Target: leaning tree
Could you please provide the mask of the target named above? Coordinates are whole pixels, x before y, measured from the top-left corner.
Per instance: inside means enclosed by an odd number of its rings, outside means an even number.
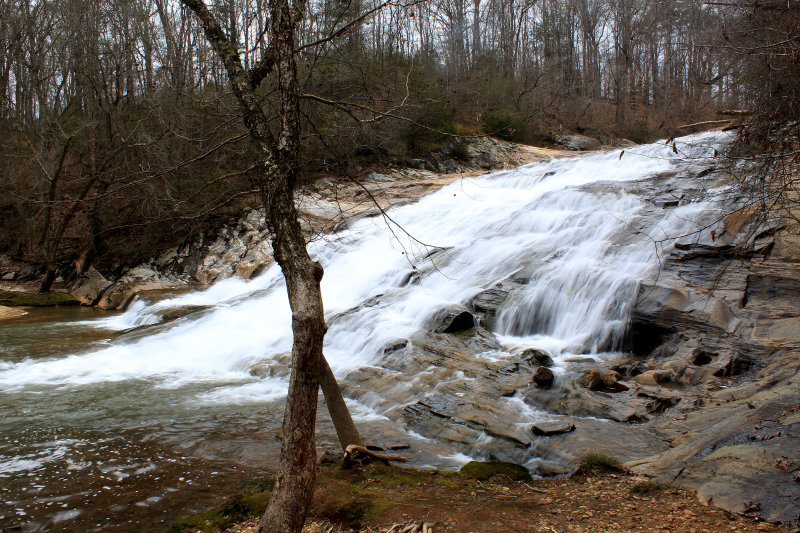
[[[283,440],[277,477],[268,507],[261,521],[260,530],[271,533],[301,531],[313,493],[316,457],[314,436],[318,389],[321,384],[343,446],[359,443],[359,439],[323,354],[323,339],[327,329],[320,288],[324,268],[309,256],[294,200],[298,176],[301,125],[300,90],[298,79],[296,36],[306,11],[306,0],[269,0],[264,25],[258,36],[265,45],[258,60],[249,68],[245,68],[238,47],[234,28],[224,28],[216,14],[201,0],[181,0],[198,18],[208,41],[215,51],[225,69],[243,121],[250,135],[261,197],[272,242],[274,257],[284,274],[292,315],[293,342],[291,373],[283,423]],[[267,114],[258,93],[259,87],[267,78],[277,92],[277,113],[274,118]]]

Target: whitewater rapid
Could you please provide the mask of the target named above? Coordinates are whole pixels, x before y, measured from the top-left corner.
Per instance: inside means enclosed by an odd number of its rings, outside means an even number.
[[[339,378],[356,368],[379,364],[386,344],[421,331],[435,311],[468,298],[514,275],[530,278],[524,289],[513,294],[500,311],[495,331],[507,346],[544,348],[559,362],[567,355],[619,350],[638,283],[658,268],[658,258],[672,238],[693,233],[705,224],[699,215],[713,209],[713,200],[687,202],[656,219],[622,243],[617,238],[645,209],[654,209],[644,197],[626,192],[623,183],[709,163],[722,134],[710,133],[677,140],[675,147],[659,144],[544,162],[458,181],[414,203],[391,210],[391,222],[382,216],[360,220],[341,232],[310,244],[310,252],[326,269],[321,289],[330,326],[324,352]],[[290,313],[280,270],[274,265],[251,282],[233,277],[202,290],[148,304],[138,300],[122,315],[91,322],[91,328],[120,330],[159,322],[164,310],[198,306],[209,308],[132,341],[113,341],[94,351],[50,359],[0,363],[0,387],[7,392],[31,386],[72,386],[124,380],[147,380],[159,387],[179,387],[191,382],[221,383],[196,396],[200,401],[262,401],[284,395],[286,378],[253,377],[252,366],[286,354],[291,348]]]

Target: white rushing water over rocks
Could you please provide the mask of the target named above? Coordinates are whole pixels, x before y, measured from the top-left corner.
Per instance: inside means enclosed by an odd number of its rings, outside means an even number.
[[[698,230],[698,215],[710,209],[706,202],[697,201],[665,212],[663,218],[632,242],[616,242],[614,237],[648,206],[645,199],[611,187],[605,192],[581,189],[585,184],[639,180],[712,155],[707,143],[718,137],[716,133],[678,140],[679,155],[659,143],[625,151],[623,159],[618,151],[535,164],[457,182],[413,204],[394,209],[390,216],[402,230],[378,217],[359,221],[346,231],[311,245],[311,253],[324,265],[323,296],[329,319],[349,310],[346,318],[334,319],[326,338],[326,355],[338,376],[361,366],[379,363],[384,346],[421,330],[436,311],[450,304],[462,302],[497,282],[519,274],[531,278],[526,288],[507,302],[498,319],[497,330],[508,343],[541,345],[556,356],[619,347],[638,280],[657,269],[657,242]],[[34,384],[80,384],[133,379],[150,379],[162,386],[177,386],[189,381],[242,380],[242,385],[215,392],[219,398],[244,400],[282,394],[284,383],[268,380],[257,383],[248,370],[257,362],[288,352],[291,346],[290,314],[280,271],[275,264],[255,280],[227,279],[207,289],[149,304],[137,300],[124,315],[94,322],[95,327],[121,330],[158,322],[164,309],[213,305],[213,311],[196,319],[186,320],[134,342],[119,342],[93,352],[49,360],[30,360],[1,367],[0,383],[7,390]],[[380,304],[363,306],[364,301],[381,294]],[[423,272],[416,283],[406,283],[413,272]],[[444,251],[426,259],[436,248]]]
[[[523,280],[499,311],[494,327],[502,348],[481,354],[491,361],[521,348],[536,347],[551,353],[559,372],[577,354],[601,355],[621,349],[639,281],[658,272],[659,259],[673,238],[692,234],[707,225],[716,208],[714,198],[685,200],[670,210],[652,204],[646,194],[628,192],[626,183],[646,181],[651,176],[700,170],[714,165],[712,145],[722,143],[722,134],[712,132],[676,141],[677,153],[663,144],[554,160],[456,182],[412,204],[390,210],[392,224],[380,217],[359,220],[343,231],[311,243],[311,254],[324,265],[323,296],[330,327],[326,337],[325,355],[340,379],[355,369],[383,364],[386,346],[425,330],[433,314],[449,305],[461,303],[504,280]],[[274,265],[254,280],[227,279],[203,291],[187,293],[155,302],[135,301],[125,313],[85,323],[92,329],[119,331],[160,322],[165,311],[190,308],[201,310],[165,324],[125,335],[86,352],[52,357],[0,362],[0,394],[48,393],[72,394],[90,386],[93,402],[104,403],[100,388],[116,383],[136,384],[138,402],[146,391],[166,391],[167,404],[190,406],[263,404],[285,396],[286,372],[253,373],[254,366],[285,366],[291,345],[290,314],[280,270]],[[366,395],[349,400],[357,420],[365,423],[385,418],[382,399]],[[29,456],[0,458],[0,474],[22,468]],[[459,450],[450,450],[441,463],[459,463],[469,458]],[[4,410],[11,404],[0,403],[0,419]],[[108,393],[120,401],[117,388]]]

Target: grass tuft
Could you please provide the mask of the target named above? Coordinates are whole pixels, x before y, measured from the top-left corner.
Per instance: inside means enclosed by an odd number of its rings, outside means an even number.
[[[647,480],[649,481],[641,482],[636,484],[631,487],[631,493],[638,494],[651,494],[657,492],[663,491],[667,486],[654,480]]]
[[[579,475],[585,475],[594,472],[619,472],[624,470],[620,461],[606,454],[593,452],[585,454],[581,459],[576,474]]]

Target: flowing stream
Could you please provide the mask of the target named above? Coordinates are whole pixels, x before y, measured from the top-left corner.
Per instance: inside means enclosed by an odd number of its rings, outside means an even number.
[[[270,471],[276,461],[291,339],[290,315],[280,270],[274,265],[254,280],[226,279],[204,290],[133,302],[124,313],[101,313],[95,310],[65,310],[0,322],[0,528],[24,523],[30,530],[159,530],[159,521],[201,506],[222,489],[257,471]],[[659,261],[677,238],[700,240],[719,212],[720,176],[697,174],[713,165],[713,146],[724,142],[723,134],[711,133],[676,140],[675,150],[663,143],[544,162],[458,181],[414,203],[392,209],[387,217],[365,218],[310,244],[311,254],[324,265],[323,294],[329,325],[325,353],[335,373],[345,383],[358,369],[391,367],[388,347],[427,329],[434,313],[511,279],[519,285],[504,302],[490,325],[500,344],[478,354],[489,363],[528,346],[543,349],[554,358],[556,375],[568,372],[575,356],[610,357],[624,349],[629,318],[640,281],[658,274]],[[442,385],[423,376],[394,373],[391,399],[377,390],[349,394],[348,404],[368,441],[409,444],[412,465],[455,469],[466,460],[488,456],[483,443],[442,442],[406,427],[397,410]],[[511,397],[519,424],[548,417],[537,407]],[[322,409],[319,441],[334,450],[335,437]],[[520,459],[536,460],[534,450]]]

